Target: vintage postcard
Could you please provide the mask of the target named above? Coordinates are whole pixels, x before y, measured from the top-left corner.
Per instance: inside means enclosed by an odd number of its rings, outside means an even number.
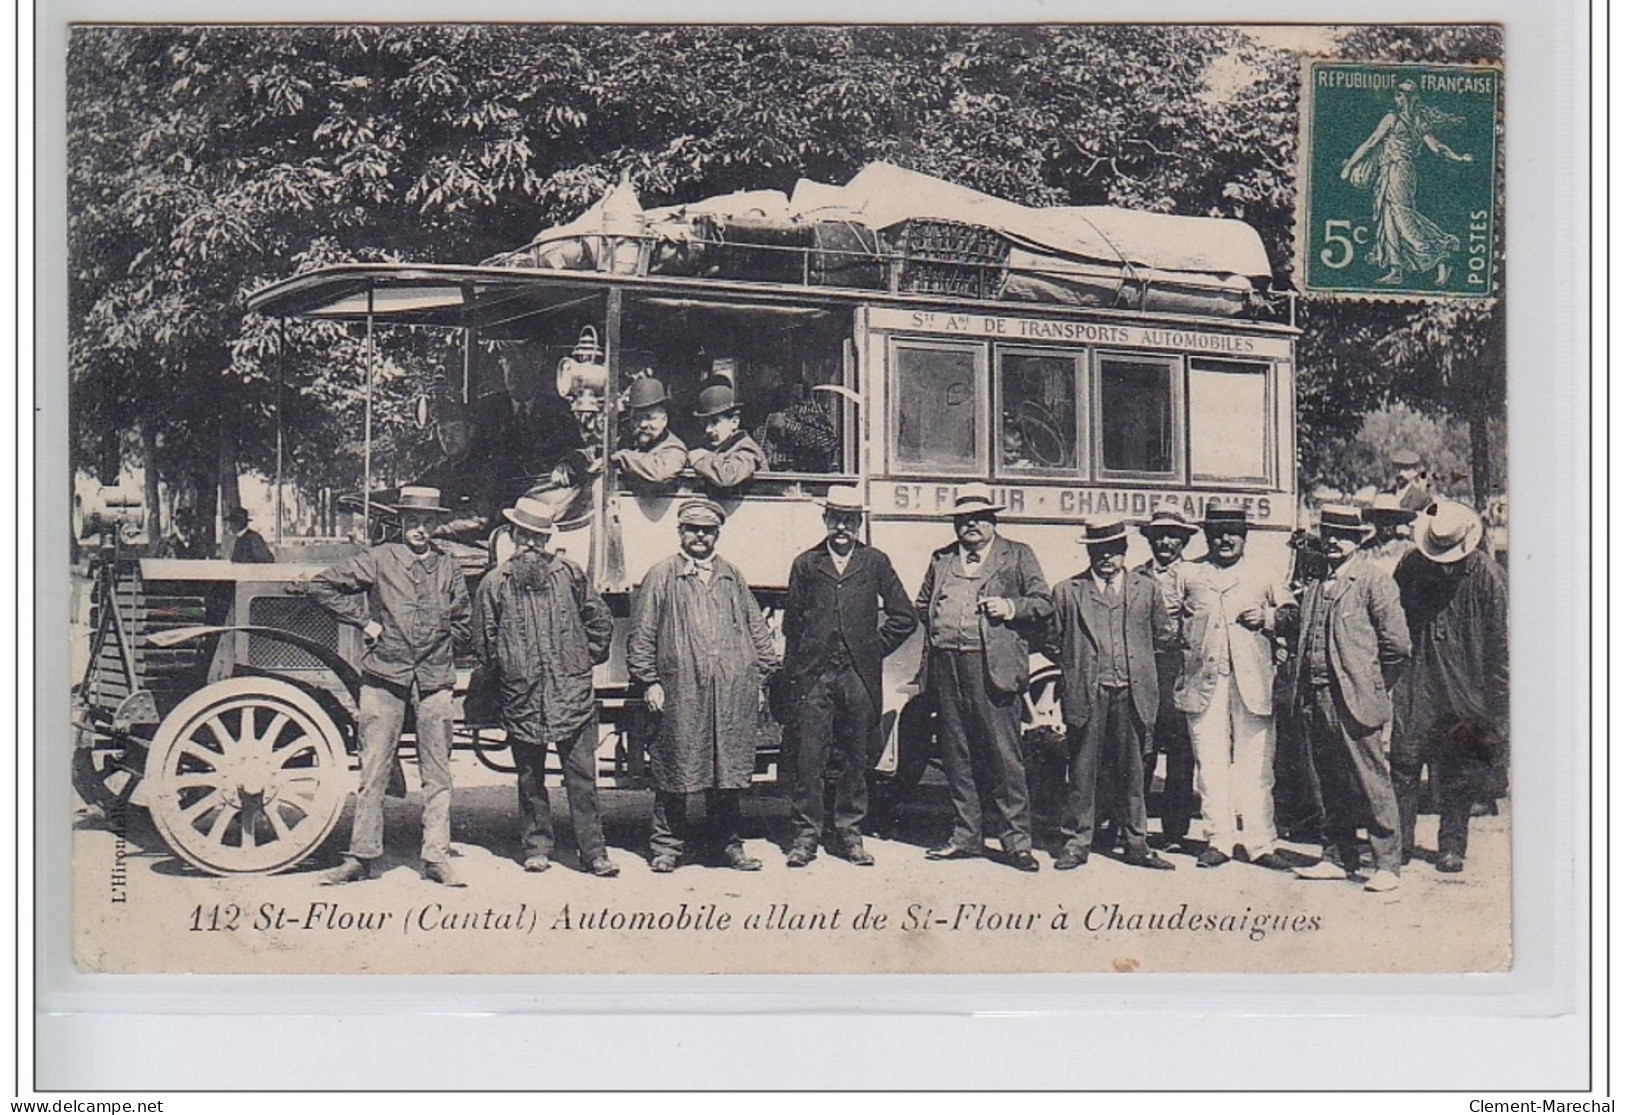
[[[604,26],[514,25],[74,26],[69,39],[67,164],[72,492],[72,683],[61,721],[73,748],[73,957],[85,973],[1499,973],[1513,965],[1508,644],[1504,252],[1501,29],[1492,25]]]

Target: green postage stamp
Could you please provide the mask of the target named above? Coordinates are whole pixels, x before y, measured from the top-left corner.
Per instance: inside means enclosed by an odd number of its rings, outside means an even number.
[[[1501,71],[1491,66],[1315,61],[1306,62],[1298,239],[1299,277],[1308,293],[1385,298],[1487,298],[1495,292],[1496,128]]]

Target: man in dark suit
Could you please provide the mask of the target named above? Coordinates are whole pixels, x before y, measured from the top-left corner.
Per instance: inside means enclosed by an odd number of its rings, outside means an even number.
[[[263,537],[249,526],[250,517],[245,508],[233,507],[227,515],[227,522],[234,538],[229,558],[234,563],[272,563],[275,559]]]
[[[1326,836],[1339,853],[1341,865],[1324,861],[1298,871],[1301,877],[1341,879],[1360,864],[1356,828],[1365,827],[1374,853],[1375,870],[1364,886],[1369,892],[1391,891],[1398,887],[1401,862],[1400,817],[1389,768],[1383,754],[1383,731],[1393,714],[1389,687],[1411,652],[1411,638],[1395,581],[1358,552],[1375,532],[1355,506],[1327,505],[1321,511],[1320,532],[1328,566],[1327,578],[1309,586],[1301,613],[1293,677],[1294,710],[1303,718],[1324,803]]]
[[[923,677],[938,710],[938,735],[956,817],[949,841],[928,851],[926,857],[942,861],[983,856],[984,794],[996,817],[991,819],[1009,864],[1025,872],[1040,870],[1032,851],[1031,805],[1020,746],[1020,701],[1028,681],[1029,638],[1040,638],[1053,608],[1048,587],[1032,548],[997,535],[998,507],[987,484],[973,483],[960,487],[951,512],[957,541],[934,552],[914,607],[926,630]]]
[[[830,852],[862,867],[875,862],[862,845],[861,827],[867,812],[867,772],[872,764],[882,705],[881,690],[882,660],[908,639],[918,625],[913,608],[886,553],[857,541],[866,509],[857,488],[836,485],[827,492],[824,510],[827,540],[797,556],[791,568],[784,617],[786,655],[795,719],[796,773],[794,787],[795,835],[786,860],[790,867],[805,867],[815,856],[828,822],[834,826]],[[826,817],[825,770],[833,747],[842,750],[840,774],[834,788],[833,818]]]
[[[1160,706],[1156,648],[1171,646],[1177,638],[1176,627],[1156,582],[1149,574],[1124,570],[1128,527],[1119,520],[1089,522],[1080,541],[1087,547],[1089,569],[1055,585],[1046,652],[1061,668],[1061,705],[1068,736],[1070,785],[1060,828],[1066,842],[1054,865],[1057,870],[1077,869],[1088,861],[1096,818],[1097,788],[1104,788],[1106,801],[1120,807],[1116,819],[1124,839],[1127,864],[1170,871],[1174,866],[1148,848],[1143,762]]]
[[[488,481],[486,501],[491,509],[509,507],[534,486],[547,479],[560,456],[579,444],[578,425],[563,398],[544,388],[540,366],[521,352],[499,357],[505,390],[480,398],[476,419],[477,443],[473,454]]]

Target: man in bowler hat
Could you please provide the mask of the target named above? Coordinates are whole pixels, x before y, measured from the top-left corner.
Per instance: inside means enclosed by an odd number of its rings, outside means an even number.
[[[670,429],[669,400],[664,385],[652,376],[645,375],[635,379],[628,390],[627,399],[633,445],[615,450],[611,458],[636,494],[653,495],[670,491],[687,462],[688,448]]]
[[[750,434],[741,428],[740,408],[732,384],[720,378],[710,382],[700,390],[694,415],[704,422],[706,445],[689,451],[688,464],[715,494],[724,495],[737,491],[768,463],[766,454]]]

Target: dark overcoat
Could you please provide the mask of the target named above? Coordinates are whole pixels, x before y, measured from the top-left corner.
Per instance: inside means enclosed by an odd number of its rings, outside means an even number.
[[[1110,605],[1087,570],[1053,586],[1054,609],[1044,650],[1061,669],[1061,697],[1063,718],[1070,727],[1083,727],[1092,716],[1103,646],[1108,650]],[[1177,624],[1165,604],[1156,581],[1144,571],[1124,572],[1124,643],[1128,658],[1129,686],[1134,707],[1147,731],[1155,725],[1160,703],[1156,650],[1177,644]]]
[[[1011,600],[1016,611],[1010,621],[995,620],[980,614],[979,623],[987,680],[993,692],[1008,694],[1025,690],[1029,675],[1029,643],[1041,643],[1053,607],[1048,586],[1035,553],[1029,546],[997,535],[989,545],[979,599],[1002,598]],[[927,627],[927,653],[932,612],[946,597],[937,589],[952,572],[949,565],[958,559],[959,547],[957,542],[934,551],[915,605],[916,615]],[[919,679],[925,680],[930,675],[923,661]]]
[[[791,566],[785,610],[786,664],[794,699],[799,699],[816,679],[816,674],[839,642],[843,642],[876,710],[881,709],[882,660],[903,644],[918,626],[913,607],[886,553],[860,543],[855,546],[844,573],[838,573],[827,545],[822,543],[798,555]]]
[[[778,664],[766,622],[739,569],[717,556],[710,584],[694,572],[681,552],[653,565],[635,594],[627,650],[628,673],[636,684],[646,687],[658,682],[665,692],[665,709],[649,756],[656,790],[685,794],[708,788],[745,789],[752,781],[762,685]]]
[[[1349,715],[1366,729],[1377,729],[1391,720],[1394,708],[1389,695],[1390,683],[1411,654],[1412,643],[1395,581],[1366,558],[1357,555],[1336,576],[1310,584],[1301,607],[1297,649],[1291,664],[1290,689],[1299,712],[1304,695],[1299,673],[1306,668],[1313,623],[1320,622],[1322,605],[1331,608],[1327,652],[1334,687]]]

